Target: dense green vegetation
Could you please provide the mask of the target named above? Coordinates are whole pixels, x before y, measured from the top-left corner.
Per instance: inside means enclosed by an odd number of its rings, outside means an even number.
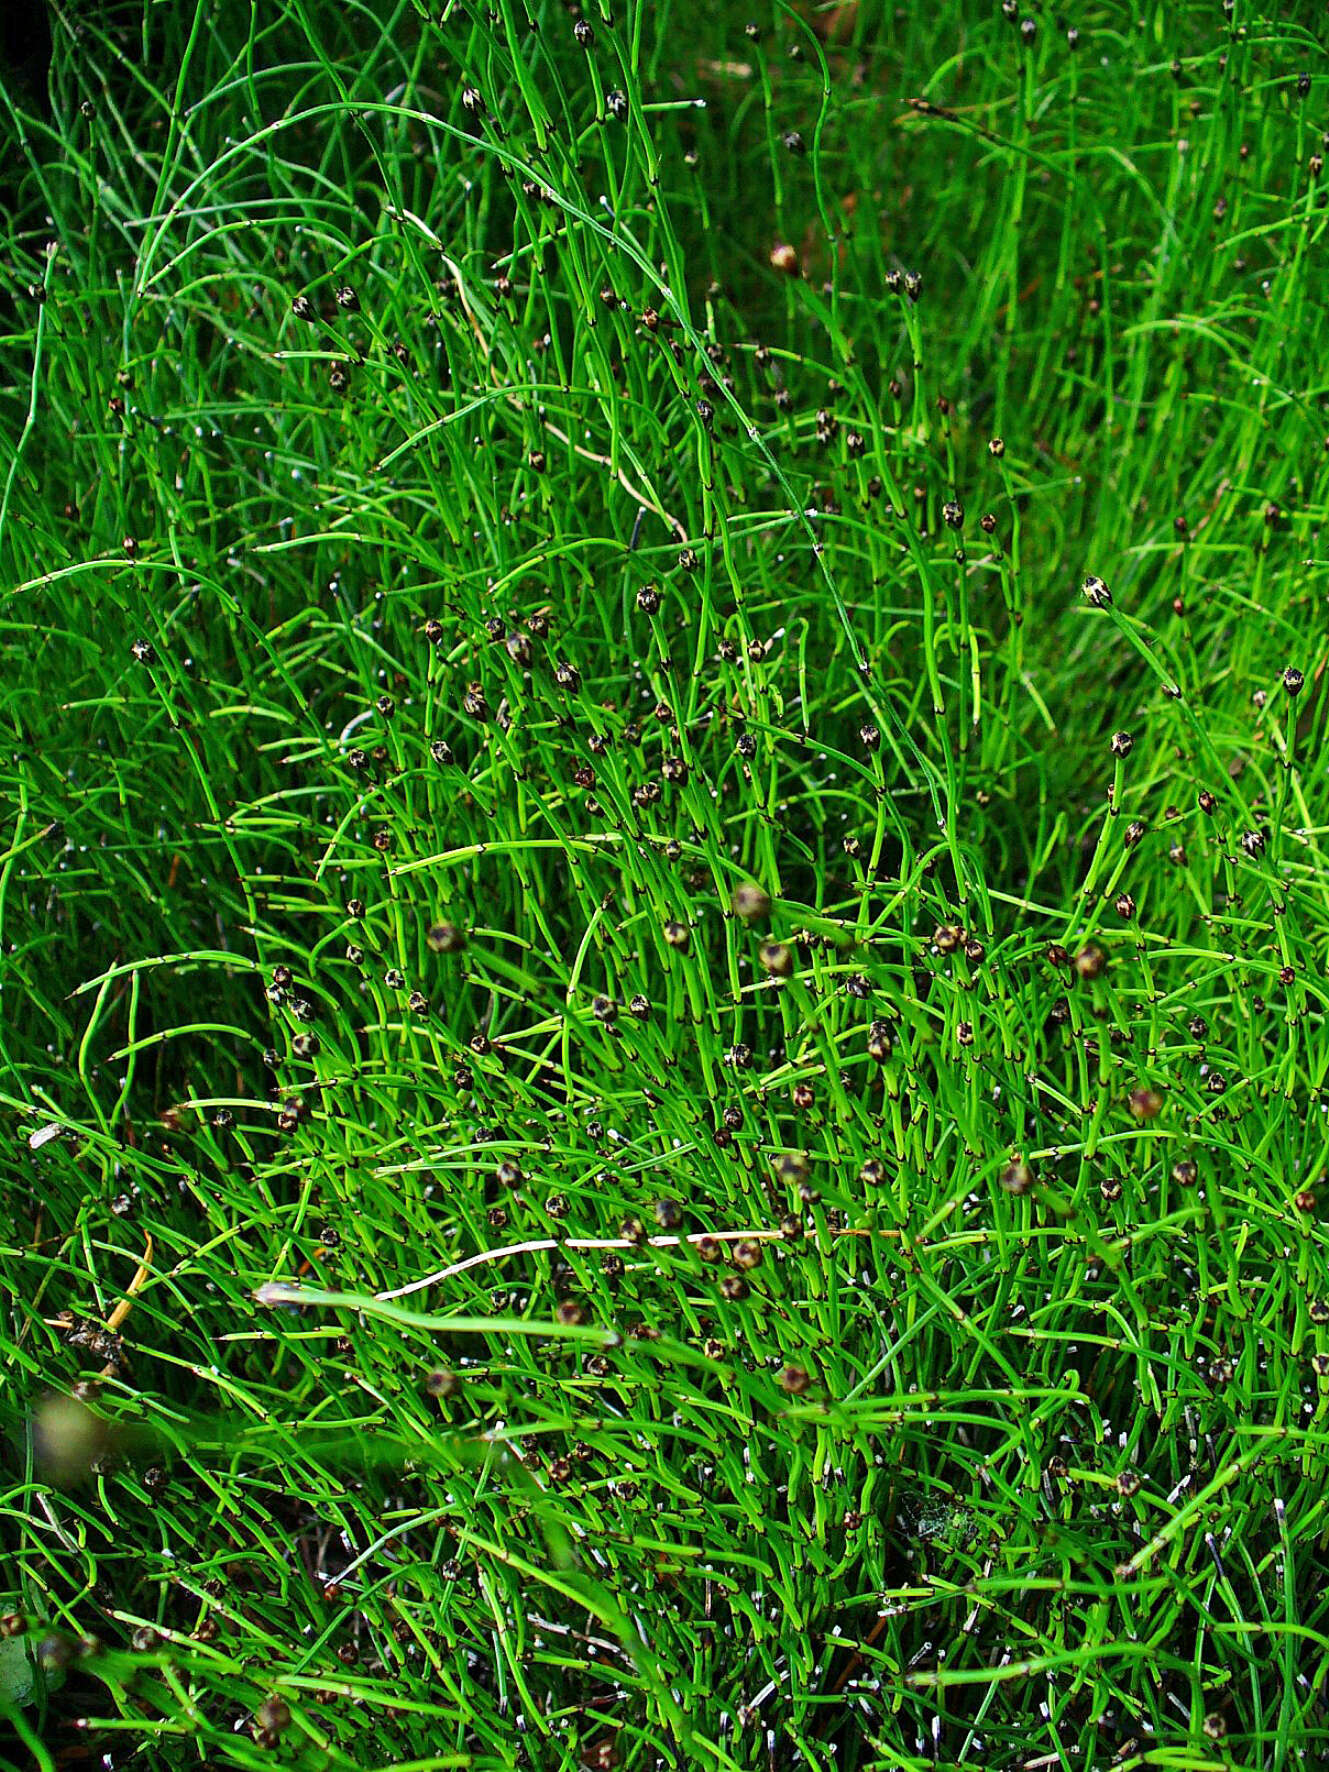
[[[0,319],[0,1149],[0,1715],[14,1766],[384,1768],[1275,1768],[1329,1753],[1329,1328],[1325,521],[1329,488],[1328,69],[1316,5],[1093,0],[1067,8],[755,3],[345,0],[57,0],[49,94],[5,88]]]

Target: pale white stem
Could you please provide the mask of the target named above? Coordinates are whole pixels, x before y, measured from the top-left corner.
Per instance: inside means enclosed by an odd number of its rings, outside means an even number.
[[[640,1241],[628,1238],[603,1238],[540,1239],[482,1251],[401,1287],[374,1294],[376,1302],[387,1302],[418,1292],[475,1267],[516,1255],[560,1250],[630,1249],[638,1247],[673,1247],[707,1241],[770,1240],[782,1238],[781,1230],[764,1229],[656,1235]]]

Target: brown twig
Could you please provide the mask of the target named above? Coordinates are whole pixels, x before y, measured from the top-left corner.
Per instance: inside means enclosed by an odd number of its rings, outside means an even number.
[[[138,1268],[127,1288],[124,1296],[116,1306],[107,1320],[108,1333],[116,1334],[133,1308],[138,1293],[149,1276],[154,1250],[153,1239],[149,1233],[145,1233],[145,1251]],[[102,1370],[101,1375],[103,1379],[111,1378],[117,1372],[117,1362],[111,1361]]]

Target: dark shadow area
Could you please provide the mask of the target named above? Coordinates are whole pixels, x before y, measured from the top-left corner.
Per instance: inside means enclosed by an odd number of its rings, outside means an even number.
[[[52,50],[50,19],[45,0],[9,0],[0,15],[0,71],[17,101],[36,108],[44,117],[50,114],[48,79]]]

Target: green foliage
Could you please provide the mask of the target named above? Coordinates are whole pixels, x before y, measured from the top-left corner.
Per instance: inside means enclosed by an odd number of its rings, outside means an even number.
[[[31,1704],[38,1687],[39,1674],[28,1643],[22,1636],[0,1639],[0,1713],[7,1714],[16,1708]]]
[[[9,236],[0,271],[0,802],[0,1126],[4,1155],[0,1584],[11,1619],[0,1684],[19,1763],[51,1767],[72,1742],[136,1767],[529,1768],[1292,1767],[1326,1753],[1329,1345],[1325,1206],[1329,879],[1325,816],[1326,61],[1313,6],[1102,0],[1012,19],[985,3],[756,7],[637,0],[577,15],[546,0],[60,5],[48,109],[4,99]]]

